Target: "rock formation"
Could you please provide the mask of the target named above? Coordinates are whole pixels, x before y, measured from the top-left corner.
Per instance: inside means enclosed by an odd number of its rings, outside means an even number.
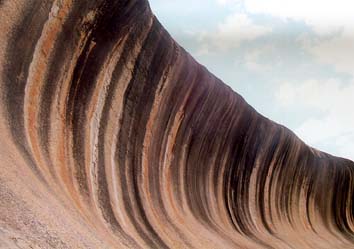
[[[261,116],[238,95],[200,65],[171,38],[151,12],[147,0],[0,0],[0,7],[0,225],[0,248],[295,248],[354,248],[354,163],[348,160],[335,157],[308,147],[289,130]]]

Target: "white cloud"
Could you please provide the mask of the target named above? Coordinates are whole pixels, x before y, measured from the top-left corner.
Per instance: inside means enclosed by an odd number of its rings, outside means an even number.
[[[265,44],[246,52],[244,56],[244,60],[243,62],[245,67],[249,70],[262,74],[271,72],[276,66],[280,66],[282,63],[281,59],[279,57],[276,52],[277,48],[272,44]],[[273,59],[271,63],[269,63],[269,59]]]
[[[216,30],[208,32],[200,32],[198,35],[198,39],[201,44],[201,51],[197,52],[197,54],[202,54],[206,52],[215,51],[227,51],[231,49],[236,48],[243,42],[253,40],[266,34],[270,32],[272,28],[256,24],[244,13],[234,13],[234,14],[227,16],[224,21],[218,24]]]
[[[337,36],[327,39],[320,39],[316,41],[303,41],[303,45],[304,49],[316,59],[319,63],[326,64],[333,66],[337,72],[342,72],[350,74],[354,77],[354,34],[342,33],[341,35]]]
[[[319,63],[333,66],[337,72],[341,72],[348,73],[354,76],[354,2],[346,0],[293,0],[216,0],[221,4],[243,4],[246,13],[251,14],[265,14],[273,17],[282,19],[285,21],[289,19],[298,21],[302,21],[308,25],[318,36],[316,41],[307,41],[304,47]]]
[[[243,3],[247,11],[247,12],[257,14],[267,14],[284,19],[290,18],[294,20],[303,21],[310,26],[319,34],[328,34],[343,27],[347,29],[353,30],[354,16],[353,14],[354,2],[346,0],[326,1],[327,0],[296,0],[298,1],[290,0],[239,0],[237,1]]]
[[[262,64],[259,62],[260,58],[262,55],[262,50],[258,49],[250,52],[245,55],[244,60],[245,67],[249,69],[250,70],[257,72],[261,72],[268,71],[268,65],[264,64]]]
[[[241,14],[237,13],[227,17],[224,22],[218,25],[218,35],[220,36],[220,40],[226,42],[238,45],[242,41],[246,41],[255,39],[268,33],[272,30],[268,27],[255,24],[252,21],[246,14]],[[221,44],[222,46],[225,44]]]
[[[242,3],[242,1],[238,0],[216,0],[217,3],[224,6],[227,5],[233,5]]]
[[[225,5],[231,3],[229,2],[234,2],[231,0],[216,0],[218,4]]]
[[[304,121],[300,126],[295,129],[295,133],[307,143],[315,147],[326,150],[328,148],[336,148],[335,154],[341,156],[354,159],[354,117],[353,113],[354,99],[354,82],[350,84],[344,84],[336,79],[331,79],[324,81],[314,80],[310,80],[297,84],[292,82],[282,84],[279,88],[276,94],[276,99],[280,105],[287,107],[294,106],[297,108],[304,107],[308,110],[309,114],[312,112],[322,112],[321,117],[315,118],[310,118]]]

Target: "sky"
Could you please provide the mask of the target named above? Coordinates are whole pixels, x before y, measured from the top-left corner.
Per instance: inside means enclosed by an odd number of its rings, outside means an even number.
[[[308,145],[329,153],[354,160],[354,2],[349,0],[190,0],[150,0],[151,7],[155,15],[177,42],[189,52],[199,62],[238,93],[261,114],[289,128]]]

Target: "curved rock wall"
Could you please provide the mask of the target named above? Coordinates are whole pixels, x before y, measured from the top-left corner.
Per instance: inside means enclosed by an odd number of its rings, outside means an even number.
[[[147,2],[143,0],[101,0],[97,1],[49,0],[1,0],[0,5],[0,90],[1,97],[0,146],[0,247],[47,248],[354,248],[354,162],[325,154],[307,146],[290,131],[260,115],[238,95],[200,65],[173,40],[152,14]]]

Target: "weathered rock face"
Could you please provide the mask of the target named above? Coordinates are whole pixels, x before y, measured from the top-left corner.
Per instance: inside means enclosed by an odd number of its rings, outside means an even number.
[[[354,248],[354,165],[351,161],[331,156],[308,147],[289,130],[261,116],[238,95],[200,65],[173,40],[152,14],[147,2],[143,0],[58,1],[48,0],[0,1],[0,92],[1,96],[0,147],[0,245],[6,248],[127,248]]]

